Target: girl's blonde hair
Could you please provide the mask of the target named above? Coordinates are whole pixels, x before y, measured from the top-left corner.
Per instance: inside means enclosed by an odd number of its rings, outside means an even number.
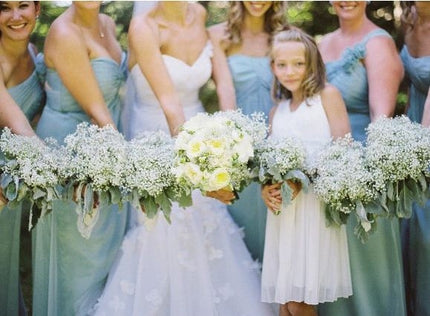
[[[312,37],[303,31],[297,28],[290,28],[292,29],[282,31],[276,34],[273,38],[270,54],[271,64],[273,65],[275,57],[275,51],[278,44],[289,42],[299,42],[303,44],[305,48],[305,61],[306,67],[305,78],[302,84],[302,87],[304,98],[310,97],[321,91],[325,87],[326,77],[325,66],[316,43]],[[275,76],[272,87],[272,97],[276,103],[278,103],[284,100],[292,97],[291,92],[281,85],[277,78]]]
[[[236,45],[241,43],[241,30],[243,23],[246,10],[242,1],[234,1],[231,2],[227,20],[227,30],[226,28],[228,45]],[[284,1],[271,1],[271,6],[265,14],[265,23],[264,30],[269,34],[271,39],[273,34],[283,29],[287,24],[285,16],[286,12],[286,6]]]

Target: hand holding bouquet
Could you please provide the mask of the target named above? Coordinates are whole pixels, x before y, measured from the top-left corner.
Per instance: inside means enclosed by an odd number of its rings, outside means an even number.
[[[366,163],[364,149],[361,143],[353,140],[350,134],[331,142],[321,153],[315,164],[316,172],[315,176],[313,177],[314,191],[325,204],[325,213],[328,224],[334,224],[338,225],[345,224],[350,214],[355,213],[358,223],[355,229],[356,236],[363,242],[367,240],[369,234],[376,230],[375,214],[381,213],[377,206],[380,205],[379,198],[385,188],[381,173],[376,170],[370,170]]]
[[[56,143],[53,139],[47,139],[45,143],[35,136],[31,137],[13,134],[10,129],[5,128],[2,133],[0,139],[0,166],[1,174],[0,181],[4,197],[12,207],[17,205],[24,198],[29,200],[32,204],[31,208],[31,212],[34,205],[38,208],[42,216],[51,210],[53,200],[61,197],[61,188],[60,184],[62,180],[59,174],[60,159],[59,149]],[[29,226],[32,227],[32,219],[30,215],[30,221]]]
[[[257,144],[255,150],[255,156],[252,161],[252,167],[254,179],[262,184],[272,184],[279,183],[281,188],[282,208],[285,208],[291,201],[293,197],[293,191],[292,186],[286,181],[299,182],[302,189],[306,190],[309,184],[309,180],[303,171],[305,168],[305,151],[300,142],[292,138],[275,138],[269,137],[269,138]]]
[[[405,116],[399,116],[394,118],[381,118],[369,125],[367,132],[366,160],[372,173],[381,173],[386,187],[385,199],[381,201],[387,216],[402,218],[411,216],[412,204],[415,200],[423,205],[429,197],[430,172],[429,168],[430,162],[430,130],[417,123],[412,122]]]
[[[238,192],[243,189],[251,180],[251,176],[248,164],[254,153],[254,145],[266,137],[267,129],[263,117],[260,113],[249,117],[238,111],[230,111],[211,114],[201,113],[188,120],[183,126],[175,142],[176,159],[174,170],[177,180],[181,186],[188,186],[193,189],[199,189],[204,192],[225,189]]]

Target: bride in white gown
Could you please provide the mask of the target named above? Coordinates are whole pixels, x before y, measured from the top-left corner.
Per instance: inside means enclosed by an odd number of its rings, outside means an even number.
[[[166,222],[163,216],[159,216],[150,229],[144,223],[144,215],[137,212],[137,225],[129,231],[110,273],[106,288],[96,307],[96,315],[110,315],[205,316],[274,315],[270,306],[260,302],[260,279],[258,263],[253,262],[242,239],[241,232],[231,219],[224,204],[215,199],[202,196],[199,192],[193,192],[193,206],[183,209],[173,205],[170,225]],[[128,87],[135,90],[135,100],[127,103],[123,113],[123,126],[129,139],[143,131],[163,130],[175,135],[185,120],[204,110],[198,96],[199,90],[211,76],[212,67],[211,63],[212,47],[207,37],[205,27],[206,11],[198,3],[160,2],[152,9],[133,18],[129,29],[130,71]],[[231,196],[219,196],[220,200],[228,201]]]

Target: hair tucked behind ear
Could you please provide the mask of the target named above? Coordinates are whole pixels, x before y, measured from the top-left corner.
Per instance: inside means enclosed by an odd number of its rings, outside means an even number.
[[[305,78],[302,84],[303,93],[305,98],[311,97],[321,91],[325,87],[326,77],[325,66],[317,45],[312,37],[301,30],[297,28],[291,28],[291,29],[279,32],[274,36],[270,54],[271,64],[273,65],[275,57],[275,52],[278,44],[289,42],[298,42],[303,43],[305,50],[305,61],[306,67]],[[276,77],[275,78],[272,88],[272,98],[278,103],[283,100],[291,98],[292,96],[291,92],[280,84]]]
[[[242,1],[234,1],[231,2],[227,20],[227,38],[230,45],[240,44],[241,40],[241,30],[244,19],[245,11],[246,10]],[[271,35],[270,37],[271,39],[273,34],[283,29],[287,24],[285,16],[286,12],[286,6],[284,1],[273,1],[271,6],[268,10],[265,15],[265,24],[264,31]]]

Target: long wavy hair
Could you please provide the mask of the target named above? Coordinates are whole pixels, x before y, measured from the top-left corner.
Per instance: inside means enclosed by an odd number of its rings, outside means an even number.
[[[297,28],[292,28],[275,34],[271,47],[270,54],[271,64],[273,65],[275,57],[275,52],[278,45],[282,43],[291,42],[299,42],[303,44],[305,48],[305,61],[306,67],[305,78],[301,87],[305,98],[311,97],[319,92],[324,88],[326,80],[326,72],[324,63],[315,41],[312,37],[303,31]],[[275,75],[275,78],[272,88],[272,97],[276,103],[278,103],[286,99],[290,99],[292,97],[292,93],[281,84]]]
[[[228,14],[227,23],[227,30],[226,28],[228,45],[240,44],[242,40],[241,35],[241,30],[246,10],[242,1],[234,1],[230,3],[230,9]],[[270,45],[270,39],[273,34],[281,30],[287,26],[287,23],[285,15],[286,11],[286,5],[284,1],[271,1],[271,6],[265,14],[265,18],[264,31],[270,35],[269,40]]]

